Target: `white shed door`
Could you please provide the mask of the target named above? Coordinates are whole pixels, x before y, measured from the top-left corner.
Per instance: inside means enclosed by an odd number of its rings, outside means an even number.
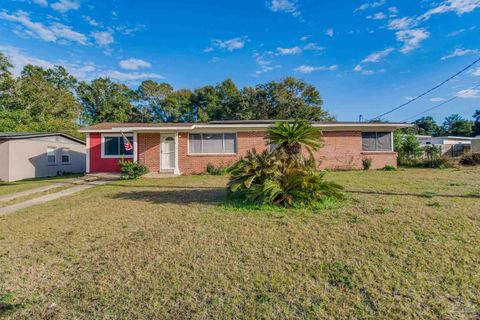
[[[161,169],[164,170],[171,170],[175,169],[175,156],[176,158],[175,151],[175,138],[172,136],[163,136],[162,134],[161,153]]]

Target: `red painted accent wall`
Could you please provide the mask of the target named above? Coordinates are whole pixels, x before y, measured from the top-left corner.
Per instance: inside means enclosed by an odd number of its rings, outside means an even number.
[[[120,170],[118,162],[122,158],[113,158],[103,159],[101,156],[102,152],[101,137],[101,133],[89,133],[89,157],[90,173],[111,172],[119,172]],[[131,160],[130,158],[125,160]]]

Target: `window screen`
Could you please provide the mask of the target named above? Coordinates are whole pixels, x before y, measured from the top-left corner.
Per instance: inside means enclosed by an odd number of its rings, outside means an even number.
[[[123,142],[123,138],[119,136],[120,137],[105,137],[104,140],[104,155],[109,156],[133,155],[133,150],[128,151],[126,150]],[[127,136],[127,138],[133,146],[133,136]]]
[[[69,149],[62,149],[62,158],[61,156],[62,163],[70,163],[70,160]]]
[[[55,148],[51,147],[48,147],[47,150],[47,162],[50,163],[56,163],[56,159]]]
[[[189,134],[189,153],[194,154],[232,154],[236,153],[236,134],[232,133],[204,133],[200,134]]]
[[[362,151],[392,151],[391,136],[391,132],[362,132]]]

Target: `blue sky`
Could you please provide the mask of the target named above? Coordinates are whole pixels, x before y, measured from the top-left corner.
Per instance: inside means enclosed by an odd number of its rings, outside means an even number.
[[[47,66],[61,64],[82,81],[105,75],[134,87],[145,79],[169,82],[176,88],[194,88],[232,78],[239,86],[252,85],[293,75],[317,86],[325,101],[325,108],[341,120],[357,120],[360,114],[368,119],[387,111],[435,85],[480,57],[480,0],[411,1],[378,0],[370,1],[266,0],[224,1],[208,0],[156,1],[138,0],[2,0],[0,11],[0,50],[10,56],[17,74],[25,63]],[[390,121],[403,121],[456,95],[457,99],[428,113],[440,121],[448,114],[459,113],[470,119],[475,109],[480,109],[480,90],[467,90],[480,83],[480,63],[466,73],[424,98],[387,116]]]

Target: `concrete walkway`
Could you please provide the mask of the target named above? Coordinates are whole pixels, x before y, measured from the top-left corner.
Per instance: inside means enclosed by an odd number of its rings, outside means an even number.
[[[72,187],[55,193],[49,194],[36,198],[19,203],[4,207],[0,209],[0,216],[6,215],[22,209],[54,200],[91,188],[95,186],[102,185],[107,183],[107,181],[91,181],[76,185]]]
[[[50,184],[43,186],[35,188],[29,189],[11,194],[7,194],[2,196],[0,196],[0,202],[6,201],[10,201],[18,198],[30,195],[36,193],[44,192],[52,189],[68,185],[67,183],[52,183],[54,184]]]

